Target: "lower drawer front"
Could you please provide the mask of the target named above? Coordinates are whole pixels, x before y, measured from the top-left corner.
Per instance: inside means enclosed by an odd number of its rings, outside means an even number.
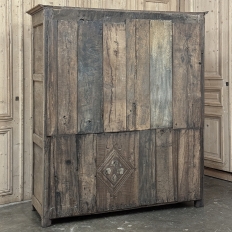
[[[201,199],[200,193],[201,171],[201,165],[200,130],[185,129],[181,130],[163,129],[151,130],[117,133],[94,134],[82,135],[68,135],[51,137],[51,159],[50,172],[51,176],[50,209],[50,218],[53,218],[96,213],[133,208],[142,206]]]

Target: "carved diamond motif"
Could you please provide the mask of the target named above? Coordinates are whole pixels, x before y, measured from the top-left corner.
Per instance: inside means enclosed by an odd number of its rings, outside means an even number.
[[[118,192],[118,191],[128,178],[131,174],[133,172],[133,168],[130,163],[127,162],[120,153],[117,149],[113,149],[100,167],[98,169],[98,175],[101,180],[107,185],[110,191],[114,194]]]

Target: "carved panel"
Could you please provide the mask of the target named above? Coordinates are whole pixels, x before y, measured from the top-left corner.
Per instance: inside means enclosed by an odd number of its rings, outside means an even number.
[[[205,105],[214,106],[222,106],[222,89],[220,88],[206,88],[205,91]]]
[[[223,163],[222,140],[223,136],[222,131],[222,118],[219,116],[205,116],[205,120],[204,137],[208,139],[205,139],[204,142],[204,151],[205,159],[207,160]]]
[[[12,128],[7,128],[3,129],[0,129],[0,178],[0,196],[3,195],[8,195],[12,194]]]
[[[97,173],[96,183],[97,185],[97,207],[100,212],[105,210],[125,208],[125,204],[132,207],[138,205],[138,164],[139,142],[139,135],[137,132],[133,132],[129,133],[125,132],[126,133],[111,133],[101,134],[97,135],[96,155]]]
[[[12,63],[12,43],[11,20],[11,2],[12,1],[8,0],[6,1],[2,1],[2,3],[0,3],[0,16],[1,20],[0,35],[1,35],[0,40],[0,47],[1,45],[0,54],[0,121],[7,121],[12,119],[12,68],[13,70]]]
[[[115,148],[113,148],[105,160],[103,164],[99,167],[98,171],[98,175],[101,180],[106,184],[109,189],[111,193],[116,194],[121,187],[129,177],[133,171],[133,167],[130,163],[126,161],[120,153],[120,151]]]

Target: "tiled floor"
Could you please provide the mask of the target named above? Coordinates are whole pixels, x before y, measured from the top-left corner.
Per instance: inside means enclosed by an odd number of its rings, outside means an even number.
[[[53,221],[53,226],[44,229],[40,227],[40,217],[35,211],[31,211],[31,204],[30,202],[1,207],[0,208],[0,232],[38,232],[42,231],[69,232],[74,232],[78,231],[83,232],[106,232],[127,231],[134,232],[151,231],[164,232],[168,231],[173,232],[179,232],[183,231],[194,232],[207,232],[227,232],[232,231],[232,183],[212,178],[205,177],[205,208],[194,208],[192,202],[166,206],[149,208],[117,213],[91,216],[85,217],[78,217]]]

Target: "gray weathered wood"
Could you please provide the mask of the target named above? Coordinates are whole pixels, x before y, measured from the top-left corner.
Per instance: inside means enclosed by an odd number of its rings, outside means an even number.
[[[149,38],[150,26],[148,20],[136,20],[136,57],[136,67],[137,71],[136,80],[135,97],[136,101],[135,103],[136,113],[136,129],[141,130],[150,129],[150,90],[149,59],[150,61],[149,52]]]
[[[77,22],[73,21],[58,21],[58,68],[58,112],[58,134],[70,134],[77,133],[77,71]]]
[[[55,135],[57,134],[58,124],[58,88],[58,62],[57,58],[58,54],[58,39],[57,35],[58,29],[57,20],[53,20],[55,21],[49,20],[48,27],[49,28],[48,33],[48,68],[48,72],[49,78],[46,79],[47,93],[47,102],[46,106],[47,114],[46,128],[47,134],[48,136]]]
[[[51,218],[62,217],[69,215],[79,215],[79,197],[78,170],[78,166],[77,164],[78,160],[77,156],[76,135],[63,135],[61,136],[53,137],[51,141],[51,159],[52,161],[50,166],[52,175],[51,176],[51,188],[54,194],[51,195],[51,207],[50,212]]]
[[[29,12],[35,16],[34,21],[43,23],[34,27],[33,60],[33,83],[34,129],[33,133],[34,149],[34,190],[33,204],[41,216],[43,226],[51,225],[51,219],[119,210],[152,205],[194,200],[196,206],[202,206],[203,198],[203,88],[203,64],[204,38],[203,34],[204,13],[196,14],[116,11],[70,8],[37,7]],[[35,200],[37,195],[40,201]]]
[[[43,82],[33,82],[33,102],[34,100],[33,109],[33,119],[34,117],[33,124],[33,132],[38,135],[38,136],[43,137],[44,132],[43,129],[44,122],[43,109],[43,105],[44,97],[43,99],[44,94],[43,89]]]
[[[103,87],[102,52],[102,22],[92,22],[80,21],[78,25],[79,30],[78,37],[78,95],[80,96],[78,99],[78,133],[96,133],[103,132],[103,120],[102,116],[103,98]]]
[[[96,212],[96,135],[92,134],[88,134],[90,135],[78,135],[77,138],[77,146],[78,168],[79,185],[78,187],[80,203],[80,213],[83,214],[93,213]]]
[[[111,211],[116,209],[120,209],[133,207],[138,206],[138,151],[139,153],[138,145],[139,145],[138,141],[139,139],[138,132],[115,133],[99,134],[97,137],[97,206],[97,211],[101,212],[106,211]]]
[[[136,128],[136,105],[135,92],[137,75],[136,56],[136,44],[135,25],[136,21],[134,20],[127,20],[126,23],[126,46],[127,44],[126,50],[127,70],[126,68],[127,74],[127,89],[126,94],[127,94],[126,98],[127,100],[126,104],[127,114],[127,125],[126,129],[129,130],[135,130]]]
[[[159,129],[157,130],[156,131],[156,175],[157,203],[172,202],[176,201],[177,199],[177,186],[175,185],[177,181],[177,175],[176,170],[178,169],[174,166],[178,163],[176,161],[177,157],[178,156],[174,153],[176,149],[172,150],[173,144],[173,139],[172,132],[174,132],[170,129]]]
[[[150,23],[150,96],[151,118],[151,128],[168,128],[172,127],[172,21],[151,20]]]
[[[126,129],[126,42],[125,23],[104,23],[103,26],[103,76],[104,84],[103,82],[104,92],[104,132],[111,132],[122,131]]]
[[[43,178],[41,178],[43,175],[43,165],[41,165],[44,161],[43,149],[34,143],[33,144],[33,180],[36,184],[33,188],[33,194],[39,202],[41,205],[43,202],[43,187],[44,185]]]
[[[140,131],[139,134],[139,204],[142,205],[146,205],[155,204],[156,202],[156,180],[155,159],[155,130],[146,130],[144,131]]]
[[[35,27],[33,31],[33,54],[34,58],[33,63],[33,74],[43,74],[44,72],[44,59],[43,35],[43,25],[38,25],[40,26]]]
[[[185,129],[175,131],[175,135],[178,139],[178,201],[183,201],[196,200],[201,199],[200,192],[200,185],[201,181],[200,174],[200,170],[201,166],[200,161],[201,152],[200,147],[200,139],[202,139],[200,136],[200,130]]]
[[[173,114],[173,128],[200,128],[202,119],[201,117],[202,111],[203,106],[201,100],[201,82],[204,81],[200,78],[201,74],[201,50],[199,38],[200,28],[199,24],[189,24],[180,23],[174,24],[173,47]]]

